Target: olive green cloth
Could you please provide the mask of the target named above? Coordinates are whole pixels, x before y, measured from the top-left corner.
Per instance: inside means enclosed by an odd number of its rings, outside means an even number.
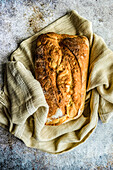
[[[92,23],[78,15],[75,11],[71,11],[71,12],[62,17],[39,32],[33,36],[26,40],[21,43],[19,47],[11,56],[10,61],[6,63],[6,69],[4,75],[4,89],[0,95],[0,125],[5,128],[6,128],[13,134],[20,139],[29,147],[37,148],[50,153],[61,153],[69,150],[75,147],[85,141],[96,127],[98,119],[98,112],[102,121],[106,123],[113,114],[113,53],[106,45],[102,38],[93,33],[92,27]],[[80,118],[71,121],[58,126],[46,126],[45,124],[49,108],[47,104],[41,87],[39,82],[35,79],[34,68],[34,62],[35,54],[36,42],[38,35],[47,32],[54,32],[62,34],[81,35],[85,35],[89,39],[90,49],[89,69],[88,73],[87,90],[84,113]]]

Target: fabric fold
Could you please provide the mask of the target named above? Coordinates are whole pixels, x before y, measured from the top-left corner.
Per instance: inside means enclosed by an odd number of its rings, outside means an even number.
[[[26,146],[36,148],[47,152],[56,154],[60,153],[65,152],[75,147],[85,141],[95,129],[97,124],[98,118],[98,112],[101,119],[104,123],[108,121],[113,115],[113,53],[106,45],[103,39],[99,36],[93,33],[92,27],[92,23],[86,19],[82,17],[75,11],[71,11],[71,12],[62,17],[46,27],[33,36],[22,42],[19,47],[11,56],[10,61],[6,63],[6,67],[4,75],[4,84],[3,91],[0,92],[0,126],[6,128],[13,134],[24,142]],[[37,37],[41,34],[47,32],[54,32],[62,34],[83,35],[87,37],[90,45],[89,64],[87,80],[87,91],[84,111],[82,115],[77,119],[64,123],[59,126],[46,126],[45,124],[47,117],[49,107],[45,99],[43,91],[39,82],[35,79],[34,64],[36,44]]]
[[[40,83],[36,80],[35,79],[30,71],[26,69],[22,63],[18,61],[12,61],[7,63],[6,64],[6,74],[5,81],[4,92],[9,98],[9,103],[8,110],[10,117],[12,123],[17,125],[25,123],[28,117],[29,117],[38,110],[41,110],[41,113],[45,114],[47,118],[47,115],[49,107],[45,99]],[[43,113],[42,111],[43,109]]]

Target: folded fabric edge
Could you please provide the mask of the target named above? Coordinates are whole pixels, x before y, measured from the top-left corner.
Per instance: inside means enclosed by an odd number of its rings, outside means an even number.
[[[40,148],[40,143],[37,143],[35,147],[34,143],[36,143],[35,140],[35,138],[34,140],[32,136],[29,140],[29,144],[28,142],[28,138],[26,138],[24,134],[26,132],[23,132],[23,136],[21,136],[20,140],[22,140],[26,146],[32,148],[36,148],[44,152],[51,154],[62,154],[66,152],[71,151],[77,146],[80,144],[83,144],[81,143],[85,142],[95,129],[97,125],[98,124],[96,124],[81,141],[77,142],[70,143],[66,144],[65,149],[63,149],[63,150],[59,152],[60,151],[54,151],[52,152],[42,149],[43,147]],[[43,141],[42,143],[44,143]],[[67,146],[68,144],[68,148]],[[64,146],[64,143],[63,144]]]
[[[21,92],[24,98],[24,101],[26,98],[25,108],[28,112],[28,116],[26,118],[34,113],[38,109],[42,106],[49,108],[45,100],[45,98],[43,94],[42,90],[40,86],[40,82],[39,84],[37,80],[36,81],[30,71],[25,68],[23,64],[19,61],[10,61],[12,62],[7,62],[7,73],[8,75],[11,71],[11,76],[12,74],[14,78],[15,77],[14,81],[16,84],[15,83],[16,87],[18,82],[18,87],[20,91],[19,90],[19,94]],[[22,118],[21,119],[24,124],[25,121],[27,121]],[[17,119],[14,120],[18,120],[19,123],[19,118],[13,117]],[[14,121],[13,119],[13,123],[18,123]],[[9,83],[10,83],[11,79],[9,79]],[[38,95],[41,95],[41,99],[40,101],[40,96]],[[12,90],[10,95],[11,97],[12,92]],[[34,91],[33,88],[33,87],[35,87]],[[16,116],[13,112],[13,115]],[[11,85],[11,84],[8,85],[12,86]],[[14,90],[16,89],[11,89]],[[13,109],[12,111],[14,111]]]
[[[103,114],[99,112],[100,120],[101,118],[102,123],[108,123],[109,121],[113,116],[113,110],[112,112],[106,113]]]

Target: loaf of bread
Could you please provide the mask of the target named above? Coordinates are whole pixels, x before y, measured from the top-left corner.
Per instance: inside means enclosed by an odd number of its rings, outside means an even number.
[[[78,36],[63,34],[58,34],[51,32],[50,33],[42,34],[38,37],[35,61],[35,72],[36,78],[40,83],[42,87],[46,100],[49,106],[49,111],[46,123],[46,125],[59,125],[66,122],[77,118],[80,117],[83,112],[85,100],[86,90],[86,85],[88,65],[89,55],[89,43],[88,39],[84,36]]]

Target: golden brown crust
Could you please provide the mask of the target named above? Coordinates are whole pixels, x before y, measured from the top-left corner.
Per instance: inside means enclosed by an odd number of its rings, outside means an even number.
[[[88,65],[89,53],[89,45],[88,40],[86,37],[82,36],[77,36],[62,34],[50,33],[46,33],[48,34],[43,34],[39,36],[37,42],[37,46],[35,62],[35,69],[36,79],[40,82],[43,89],[46,100],[49,106],[49,109],[48,118],[46,122],[46,125],[57,125],[61,124],[66,121],[78,118],[82,113],[84,108],[85,97],[86,91],[86,82]]]

